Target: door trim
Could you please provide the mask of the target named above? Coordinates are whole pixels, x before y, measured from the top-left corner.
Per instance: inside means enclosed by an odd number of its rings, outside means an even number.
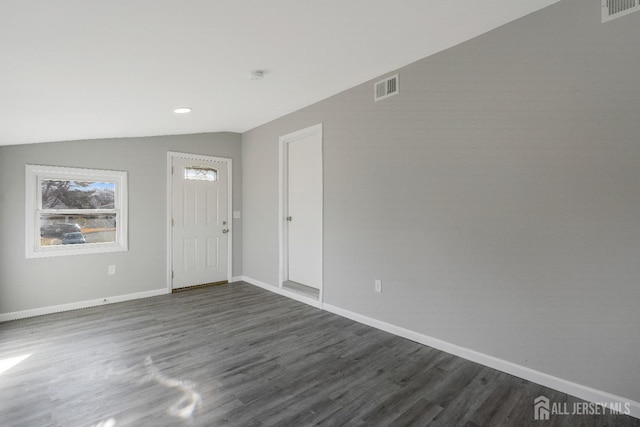
[[[288,280],[287,274],[288,268],[288,249],[287,244],[288,240],[286,219],[286,215],[288,203],[288,184],[287,180],[288,164],[288,143],[292,142],[311,135],[319,134],[322,142],[323,140],[323,125],[321,123],[287,134],[279,138],[279,158],[280,162],[279,173],[279,206],[278,219],[279,241],[279,267],[278,288],[282,289],[284,282]],[[321,237],[322,255],[321,264],[324,265],[324,203],[323,201],[322,224],[323,232]],[[323,300],[324,278],[324,270],[322,267],[319,295],[319,301],[321,304]],[[324,202],[324,178],[321,184],[320,192],[321,191],[320,197]]]
[[[166,267],[166,286],[169,294],[173,291],[172,284],[173,241],[172,228],[172,197],[173,193],[172,182],[172,164],[174,158],[178,158],[189,159],[199,161],[223,163],[226,164],[228,176],[227,203],[229,231],[228,236],[228,251],[227,282],[232,283],[232,256],[233,239],[232,202],[233,198],[232,189],[232,159],[212,156],[186,153],[181,152],[167,151],[167,167],[166,171],[167,181],[166,186],[167,190],[166,231],[167,250]]]

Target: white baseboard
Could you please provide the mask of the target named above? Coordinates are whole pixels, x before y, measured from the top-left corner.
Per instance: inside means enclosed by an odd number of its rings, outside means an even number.
[[[233,276],[231,279],[230,283],[234,283],[245,280],[244,279],[243,276]]]
[[[101,305],[151,297],[171,293],[165,288],[155,290],[115,296],[106,297],[90,300],[58,305],[39,308],[1,314],[0,315],[0,322],[15,320],[30,317],[67,311],[92,307]]]
[[[232,282],[244,281],[258,287],[332,313],[410,340],[428,346],[536,383],[582,399],[596,404],[618,404],[623,410],[628,408],[630,416],[640,419],[640,402],[630,400],[610,393],[595,389],[560,378],[519,365],[479,352],[444,341],[401,327],[328,304],[324,304],[318,301],[245,276],[232,277]],[[163,288],[155,290],[102,298],[15,312],[0,314],[0,322],[91,307],[101,305],[168,294],[168,290]]]
[[[289,298],[306,304],[312,306],[316,308],[322,308],[322,303],[318,300],[283,289],[279,287],[268,284],[245,276],[241,276],[241,280],[261,288]]]
[[[623,411],[628,410],[628,415],[640,419],[640,402],[635,401],[606,392],[588,387],[501,359],[438,339],[401,327],[328,304],[305,298],[269,284],[248,277],[242,276],[241,280],[267,290],[299,301],[355,321],[413,341],[515,376],[584,400],[593,403],[602,405],[607,404],[607,408],[611,408],[611,404],[620,405]],[[532,400],[531,405],[532,413],[534,405]]]
[[[584,400],[590,402],[602,405],[606,403],[608,409],[612,404],[619,404],[623,411],[628,408],[630,417],[640,418],[640,403],[610,393],[595,389],[560,378],[498,358],[444,341],[404,328],[362,315],[328,304],[323,304],[322,309],[358,322],[448,353],[512,375]]]

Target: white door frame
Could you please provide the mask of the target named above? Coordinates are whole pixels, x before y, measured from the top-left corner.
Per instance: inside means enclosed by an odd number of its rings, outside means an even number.
[[[173,248],[172,217],[172,197],[173,193],[172,172],[172,164],[174,158],[192,159],[197,161],[214,162],[223,163],[227,165],[228,181],[227,197],[228,197],[227,209],[229,229],[228,238],[228,255],[227,278],[228,282],[232,283],[232,245],[233,235],[232,212],[232,159],[219,157],[178,152],[167,151],[167,242],[166,282],[168,294],[172,292],[172,270],[173,256],[172,252]]]
[[[287,263],[288,257],[288,240],[286,219],[286,215],[288,203],[288,184],[287,180],[288,164],[288,157],[287,144],[291,142],[307,136],[319,133],[322,138],[323,125],[320,123],[280,137],[279,140],[279,157],[280,161],[279,176],[279,213],[278,217],[279,223],[279,281],[278,286],[281,290],[285,281],[288,280],[288,267]],[[321,273],[321,281],[319,297],[319,302],[323,301],[324,278],[322,268]],[[322,199],[324,192],[323,187],[320,189]],[[323,240],[324,231],[321,238],[321,243],[324,248]],[[324,250],[322,256],[324,259]]]

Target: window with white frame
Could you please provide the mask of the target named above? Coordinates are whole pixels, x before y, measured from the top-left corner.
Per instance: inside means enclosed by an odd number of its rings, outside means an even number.
[[[128,247],[127,236],[127,172],[47,166],[26,165],[26,257],[31,258],[107,252],[126,251]]]

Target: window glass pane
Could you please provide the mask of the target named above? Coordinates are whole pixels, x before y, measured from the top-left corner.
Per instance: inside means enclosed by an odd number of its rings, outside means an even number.
[[[75,244],[96,243],[112,243],[116,242],[116,213],[109,213],[107,214],[71,214],[67,215],[55,214],[40,214],[40,239],[42,247],[51,246]]]
[[[123,171],[72,168],[52,166],[26,165],[26,239],[25,254],[26,258],[36,258],[128,251],[127,172]]]
[[[116,182],[100,182],[61,180],[43,180],[41,183],[42,205],[42,209],[115,209],[115,196]]]
[[[188,180],[217,181],[217,170],[212,168],[197,166],[192,166],[190,167],[185,167],[184,178]]]

